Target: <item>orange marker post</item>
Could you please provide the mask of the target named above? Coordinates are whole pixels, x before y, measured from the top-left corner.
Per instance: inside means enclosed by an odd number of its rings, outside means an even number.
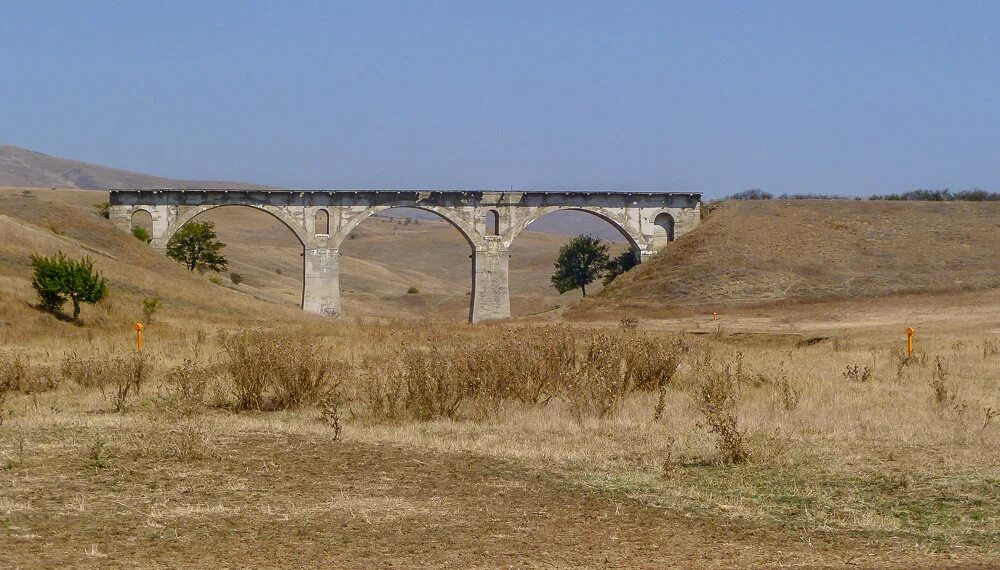
[[[912,327],[906,327],[905,331],[907,335],[907,352],[908,356],[911,356],[913,352],[913,338],[915,331]]]
[[[135,322],[134,329],[137,334],[137,348],[139,353],[141,353],[143,348],[142,332],[144,328],[143,324],[139,322]]]

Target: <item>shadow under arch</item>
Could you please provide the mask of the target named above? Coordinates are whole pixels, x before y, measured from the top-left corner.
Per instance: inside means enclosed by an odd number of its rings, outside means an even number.
[[[398,315],[403,317],[456,318],[469,315],[472,305],[473,275],[471,269],[475,248],[473,239],[462,222],[429,208],[407,204],[396,206],[376,206],[355,217],[342,227],[343,237],[333,236],[340,254],[340,270],[341,300],[344,315],[381,318]]]
[[[224,251],[230,266],[229,272],[241,274],[254,290],[250,295],[274,302],[295,303],[303,309],[305,300],[305,261],[304,254],[307,242],[302,234],[304,230],[296,227],[299,223],[265,207],[246,204],[222,204],[181,209],[164,239],[164,245],[182,228],[191,222],[208,221],[215,223],[219,240],[227,245]]]

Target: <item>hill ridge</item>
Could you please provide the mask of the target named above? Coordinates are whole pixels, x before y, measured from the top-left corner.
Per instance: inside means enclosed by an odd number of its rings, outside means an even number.
[[[241,182],[176,179],[151,175],[124,169],[109,167],[56,156],[9,144],[0,144],[0,186],[28,188],[62,188],[85,189],[134,188],[148,189],[159,188],[171,188],[182,189],[222,187],[244,189],[265,189],[271,186]]]

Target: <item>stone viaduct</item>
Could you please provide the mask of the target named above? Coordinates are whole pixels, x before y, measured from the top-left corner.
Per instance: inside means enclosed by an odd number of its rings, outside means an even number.
[[[430,211],[451,223],[470,244],[472,264],[471,322],[510,317],[508,278],[509,248],[519,233],[543,215],[560,210],[583,211],[598,216],[616,228],[630,244],[638,262],[642,262],[672,240],[695,227],[700,221],[700,193],[679,193],[512,191],[319,190],[311,191],[271,190],[163,190],[110,190],[110,217],[117,227],[130,232],[136,212],[145,211],[152,217],[151,246],[163,253],[173,233],[201,213],[220,206],[245,206],[265,211],[285,224],[297,237],[304,249],[304,270],[302,308],[306,311],[333,316],[341,315],[339,267],[339,248],[350,232],[365,219],[378,212],[399,206]]]

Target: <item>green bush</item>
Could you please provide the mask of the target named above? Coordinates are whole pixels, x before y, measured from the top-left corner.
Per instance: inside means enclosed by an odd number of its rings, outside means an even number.
[[[157,312],[163,302],[158,296],[155,296],[142,299],[142,309],[145,321],[148,324],[152,319],[153,315]]]
[[[40,299],[42,308],[55,314],[60,314],[63,305],[67,300],[72,302],[73,306],[72,320],[78,320],[80,309],[80,303],[94,304],[106,296],[108,290],[106,282],[102,275],[93,269],[94,261],[87,256],[80,261],[69,259],[60,251],[53,258],[32,254],[31,265],[34,272],[32,284]]]
[[[131,231],[132,235],[145,243],[150,243],[152,239],[148,231],[144,227],[140,226],[134,226]]]
[[[93,205],[96,212],[99,216],[106,219],[110,219],[110,205],[108,201],[104,201]]]

